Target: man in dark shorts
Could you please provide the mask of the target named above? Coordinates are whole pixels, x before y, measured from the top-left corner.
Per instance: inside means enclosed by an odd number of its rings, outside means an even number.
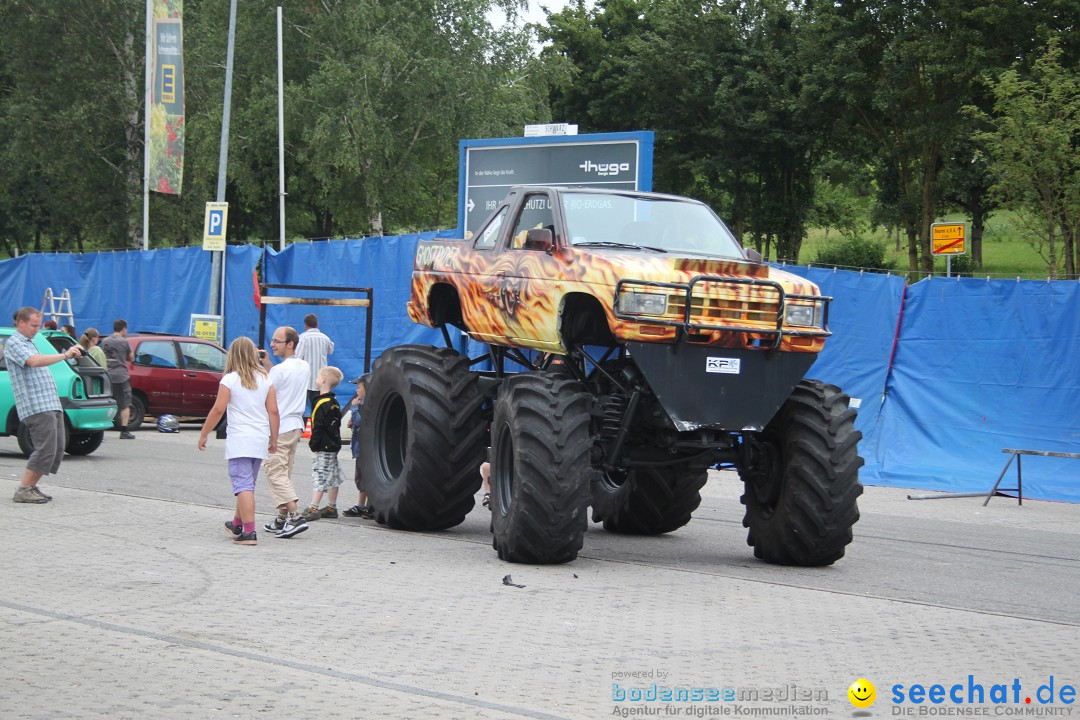
[[[41,477],[58,471],[65,449],[65,427],[64,416],[55,381],[47,366],[80,356],[83,350],[77,345],[70,347],[62,354],[42,354],[33,341],[41,326],[42,317],[39,311],[31,307],[23,307],[15,313],[16,333],[9,337],[4,346],[4,354],[19,417],[29,430],[34,448],[13,499],[17,503],[44,504],[53,498],[40,490],[38,483]]]
[[[133,352],[127,337],[127,322],[118,318],[114,323],[114,333],[101,341],[100,346],[107,357],[107,367],[112,386],[113,396],[117,403],[120,416],[120,439],[134,439],[135,435],[127,429],[130,418],[131,395],[130,372],[126,363],[133,361]]]

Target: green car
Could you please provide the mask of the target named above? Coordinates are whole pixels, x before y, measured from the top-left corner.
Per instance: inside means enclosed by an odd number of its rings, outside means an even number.
[[[95,451],[102,443],[105,430],[112,427],[117,408],[107,371],[87,355],[49,366],[57,385],[59,397],[64,410],[67,433],[66,452],[73,455],[87,455]],[[0,327],[0,436],[16,434],[20,449],[28,457],[33,451],[33,445],[26,426],[21,423],[16,410],[10,378],[3,356],[3,349],[7,340],[16,330],[12,327]],[[35,338],[35,344],[42,354],[62,353],[76,342],[61,331],[41,330]]]

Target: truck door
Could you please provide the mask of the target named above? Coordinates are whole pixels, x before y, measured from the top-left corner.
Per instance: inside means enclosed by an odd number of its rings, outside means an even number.
[[[476,261],[462,263],[457,271],[463,275],[459,290],[465,322],[470,329],[470,335],[481,342],[504,343],[508,335],[507,316],[502,306],[500,273],[505,274],[505,268],[500,269],[499,261],[509,223],[510,207],[505,204],[474,237],[471,257]]]
[[[556,233],[555,214],[551,196],[543,192],[527,194],[521,204],[497,265],[501,304],[507,317],[507,332],[511,338],[538,349],[549,349],[559,346],[558,330],[559,266],[551,254],[543,250],[525,248],[526,235],[529,230],[550,229],[554,241]]]

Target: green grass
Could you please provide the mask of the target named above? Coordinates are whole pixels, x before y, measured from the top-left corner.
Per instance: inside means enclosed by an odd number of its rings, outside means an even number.
[[[1041,258],[1018,225],[1015,214],[1009,211],[1001,211],[991,215],[985,227],[983,241],[983,270],[973,272],[976,277],[1021,277],[1027,279],[1045,279],[1049,274],[1046,262]],[[895,262],[895,273],[905,274],[908,268],[907,240],[906,234],[901,233],[900,251],[896,250],[896,234],[888,235],[882,227],[872,231],[867,230],[860,234],[865,239],[877,241],[886,246],[886,259]],[[819,249],[829,243],[839,241],[842,237],[835,231],[829,232],[828,237],[823,229],[812,229],[802,244],[799,260],[801,264],[813,264]],[[965,215],[957,213],[938,218],[943,221],[968,223],[968,256],[970,259],[970,221]],[[938,256],[935,260],[935,273],[944,275],[946,271],[946,259]]]

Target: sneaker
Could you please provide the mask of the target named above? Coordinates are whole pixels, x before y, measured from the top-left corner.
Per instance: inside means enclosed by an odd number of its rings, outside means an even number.
[[[347,517],[361,517],[366,508],[358,504],[343,511],[342,510],[342,514]]]
[[[298,516],[286,520],[282,529],[275,533],[275,537],[285,539],[290,538],[303,532],[309,529],[309,526],[302,517]]]
[[[13,501],[16,503],[41,504],[49,502],[49,498],[39,491],[34,487],[18,487],[13,496]]]
[[[136,437],[134,434],[126,430],[125,430],[120,433],[119,438],[122,439],[135,439]]]
[[[318,508],[313,508],[309,507],[303,511],[302,516],[304,520],[309,522],[320,519],[322,517],[321,512]]]
[[[51,501],[53,498],[52,496],[47,494],[42,491],[39,485],[32,486],[32,490],[38,495],[45,498],[47,501]]]
[[[490,506],[490,493],[486,492],[483,496],[482,502],[482,506],[486,508]]]
[[[322,518],[326,518],[333,519],[338,518],[338,512],[336,507],[330,506],[326,506],[319,511],[319,516]]]
[[[225,527],[231,536],[237,536],[241,535],[243,530],[242,526],[234,524],[232,520],[229,520],[224,523]]]
[[[368,505],[363,507],[360,517],[363,519],[375,519],[375,513],[374,508],[370,505]]]
[[[257,539],[256,532],[242,533],[235,536],[234,544],[241,545],[257,545]]]
[[[278,516],[273,519],[264,525],[265,530],[275,534],[283,529],[286,523],[286,516]]]

